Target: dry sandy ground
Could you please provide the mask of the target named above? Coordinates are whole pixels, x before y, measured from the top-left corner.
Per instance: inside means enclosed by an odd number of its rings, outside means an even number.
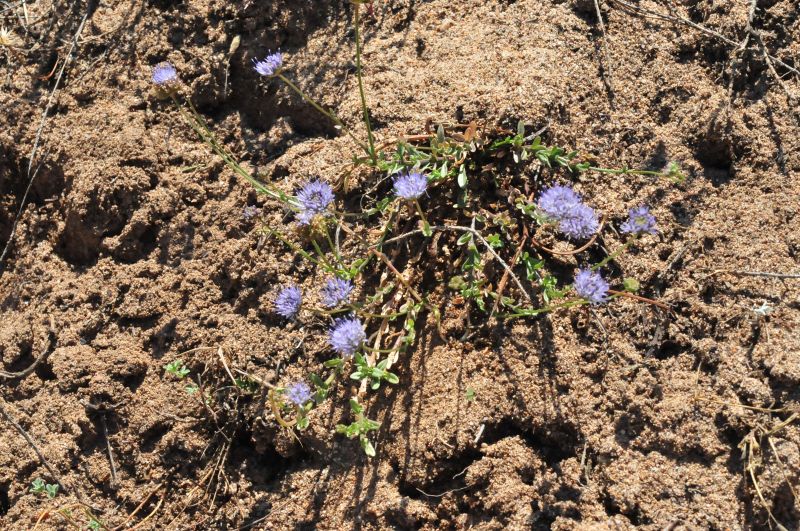
[[[578,307],[537,318],[481,327],[464,343],[464,301],[448,300],[442,340],[430,319],[420,327],[419,340],[396,367],[402,383],[369,395],[369,416],[382,422],[374,460],[332,430],[347,417],[346,386],[339,386],[297,440],[278,429],[260,394],[243,396],[215,419],[162,366],[178,357],[212,385],[222,382],[216,347],[232,365],[275,383],[317,370],[328,356],[320,325],[287,326],[269,310],[276,287],[291,278],[318,283],[314,272],[240,216],[243,207],[263,200],[207,151],[170,105],[155,98],[149,79],[151,66],[166,59],[178,67],[187,90],[229,148],[261,178],[289,191],[308,176],[333,181],[354,152],[353,145],[279,83],[259,80],[249,61],[280,47],[292,76],[348,124],[358,124],[360,111],[353,58],[352,6],[344,2],[164,1],[78,2],[30,1],[3,1],[0,14],[18,47],[1,49],[0,242],[5,245],[29,181],[29,164],[43,113],[66,61],[31,167],[38,170],[0,277],[0,369],[19,372],[44,351],[49,357],[25,378],[0,379],[0,405],[32,438],[66,489],[53,500],[28,492],[34,478],[55,479],[8,418],[0,418],[0,528],[68,529],[64,508],[85,529],[89,520],[81,502],[108,528],[167,529],[598,529],[765,529],[779,521],[789,530],[800,526],[800,423],[794,417],[800,406],[800,280],[711,273],[719,269],[795,273],[800,269],[800,75],[800,8],[795,0],[760,0],[751,20],[747,1],[603,1],[604,36],[591,1],[376,0],[365,20],[365,84],[379,140],[424,131],[426,122],[549,125],[547,141],[574,148],[604,166],[656,168],[677,160],[689,177],[682,185],[640,177],[587,174],[576,185],[596,207],[620,220],[630,206],[651,203],[662,230],[618,261],[619,273],[640,279],[643,294],[673,306],[672,314],[632,301],[618,301],[591,314]],[[737,44],[747,40],[741,48],[696,28],[626,8],[625,3],[712,29]],[[780,86],[759,44],[790,67],[775,64]],[[765,303],[773,310],[765,318],[752,311]],[[432,268],[445,258],[423,255]]]

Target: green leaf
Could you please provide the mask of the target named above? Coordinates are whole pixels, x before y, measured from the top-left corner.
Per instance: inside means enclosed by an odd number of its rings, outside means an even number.
[[[485,238],[487,242],[491,247],[496,248],[502,248],[504,244],[503,243],[500,235],[496,234],[490,234]]]
[[[466,400],[472,402],[470,401],[474,401],[476,394],[474,389],[470,387],[469,386],[466,390]]]
[[[395,384],[399,383],[399,379],[397,375],[393,373],[387,371],[384,377],[384,380],[388,382],[388,383]]]
[[[463,245],[467,243],[471,240],[472,236],[473,235],[469,232],[465,232],[462,236],[458,238],[457,243],[457,245]]]
[[[362,436],[360,439],[361,446],[366,455],[373,458],[376,454],[375,450],[368,438]]]
[[[459,173],[458,175],[457,182],[460,188],[465,188],[467,184],[468,180],[465,165],[462,164],[459,169]]]
[[[48,484],[45,486],[45,490],[48,498],[51,499],[55,498],[58,492],[59,486],[58,484]]]
[[[355,399],[350,399],[349,401],[352,413],[359,414],[363,413],[363,406],[359,404],[357,400]]]
[[[428,222],[423,220],[422,225],[422,232],[423,236],[428,237],[432,236],[432,231],[430,226]]]
[[[305,430],[309,425],[309,421],[308,417],[304,416],[301,416],[301,417],[297,419],[297,423],[296,425],[299,431],[300,430]]]
[[[35,493],[43,493],[45,488],[45,481],[40,478],[38,478],[33,481],[31,485],[30,492]]]
[[[323,365],[327,368],[338,368],[342,367],[344,361],[340,358],[335,358],[324,362],[325,363]]]

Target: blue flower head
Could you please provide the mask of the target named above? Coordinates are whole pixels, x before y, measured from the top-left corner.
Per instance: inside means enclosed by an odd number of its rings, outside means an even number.
[[[301,225],[308,225],[315,216],[320,215],[325,215],[328,207],[334,200],[334,194],[332,188],[326,183],[319,180],[315,180],[307,183],[297,192],[297,197],[300,207],[300,211],[297,216],[298,220]]]
[[[253,59],[253,67],[259,75],[270,77],[278,73],[282,65],[283,57],[282,53],[279,51],[274,53],[269,54],[262,60]]]
[[[287,319],[294,319],[297,315],[300,309],[302,301],[302,292],[300,288],[294,285],[289,285],[281,290],[276,299],[274,305],[276,313]]]
[[[305,382],[299,381],[287,386],[284,393],[288,400],[297,406],[302,406],[312,398],[312,393],[310,387]]]
[[[321,291],[323,305],[327,308],[334,308],[344,304],[349,303],[351,294],[354,288],[351,281],[338,278],[330,278]]]
[[[571,239],[584,239],[593,235],[599,229],[599,221],[595,210],[582,202],[580,196],[569,186],[553,186],[542,193],[537,204],[538,208],[549,218],[557,222],[560,231]]]
[[[250,220],[257,216],[260,212],[260,210],[256,205],[247,206],[243,209],[242,216],[245,220]]]
[[[608,298],[609,285],[601,275],[588,269],[579,269],[575,276],[573,285],[575,290],[580,297],[585,299],[592,304],[600,304],[606,302]]]
[[[638,234],[648,233],[653,234],[657,233],[656,221],[646,204],[629,210],[629,219],[622,223],[620,227],[623,233]]]
[[[568,237],[574,239],[585,239],[590,237],[597,232],[599,225],[597,214],[592,208],[582,203],[579,203],[573,207],[570,213],[559,220],[559,230]]]
[[[555,220],[559,220],[569,214],[575,206],[581,203],[581,199],[574,191],[571,187],[558,185],[549,188],[542,193],[539,199],[538,204],[539,209],[549,217]]]
[[[152,73],[152,82],[161,87],[169,87],[177,82],[177,72],[174,66],[168,62],[163,62],[153,67]]]
[[[329,341],[334,350],[344,357],[352,357],[362,345],[367,336],[360,320],[356,317],[346,317],[335,320],[333,326],[330,332]]]
[[[407,200],[411,200],[418,199],[427,191],[428,181],[426,176],[417,172],[408,172],[397,176],[394,180],[394,191],[397,196]]]

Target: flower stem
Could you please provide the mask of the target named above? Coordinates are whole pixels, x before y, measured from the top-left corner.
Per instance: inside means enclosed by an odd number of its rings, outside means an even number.
[[[317,266],[324,267],[325,265],[298,246],[294,244],[287,239],[278,231],[272,228],[268,225],[264,223],[263,226],[264,229],[269,235],[273,235],[279,239],[283,243],[295,252],[301,254],[304,258],[308,260]]]
[[[422,210],[418,200],[414,199],[413,201],[417,212],[422,220],[422,232],[423,236],[428,237],[432,236],[432,231],[430,225],[427,220]]]
[[[326,224],[325,229],[325,235],[330,248],[334,255],[336,259],[338,265],[341,266],[342,264],[342,259],[338,251],[337,247],[334,243],[330,235],[327,225]]]
[[[521,317],[538,315],[559,309],[588,304],[588,301],[584,299],[578,299],[570,301],[557,305],[546,306],[539,308],[525,309],[519,310],[516,312],[508,314],[499,314],[498,317],[509,319],[517,318]]]
[[[367,130],[369,146],[368,153],[371,159],[373,165],[377,165],[377,158],[374,144],[374,140],[372,131],[366,99],[363,83],[362,73],[361,52],[360,15],[360,2],[354,2],[354,23],[355,33],[356,55],[356,70],[365,125]]]
[[[205,143],[218,155],[229,168],[237,174],[243,177],[255,187],[258,192],[265,194],[275,199],[287,204],[291,203],[290,198],[285,194],[279,190],[274,189],[257,180],[244,169],[238,163],[228,151],[218,143],[215,136],[208,127],[202,117],[192,103],[190,99],[186,98],[186,102],[191,112],[187,112],[183,105],[179,102],[174,92],[169,94],[177,107],[182,117],[201,139]]]
[[[366,145],[356,137],[334,113],[325,109],[308,96],[298,87],[280,72],[275,75],[288,86],[304,100],[311,105],[318,111],[329,118],[352,138],[360,148],[364,150],[371,157],[373,157],[370,147]]]
[[[616,250],[601,261],[591,267],[591,271],[595,271],[604,266],[611,261],[616,259],[618,257],[630,247],[637,239],[636,235],[632,235],[625,243]]]
[[[319,245],[316,241],[312,239],[311,242],[314,248],[322,263],[322,266],[330,273],[335,273],[336,269],[330,263],[325,256]]]

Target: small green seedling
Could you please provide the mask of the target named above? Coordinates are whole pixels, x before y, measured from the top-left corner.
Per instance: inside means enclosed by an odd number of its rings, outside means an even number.
[[[361,381],[367,379],[371,380],[371,389],[375,390],[379,388],[382,380],[392,384],[396,384],[400,381],[397,375],[386,370],[388,359],[381,360],[375,367],[370,367],[365,358],[359,353],[355,353],[355,362],[357,370],[350,375],[351,379]]]
[[[470,387],[469,386],[466,390],[466,400],[470,402],[474,401],[476,397],[476,393],[474,389]]]
[[[355,421],[348,425],[338,424],[336,427],[336,432],[345,435],[349,438],[353,438],[358,437],[361,446],[366,455],[370,457],[375,457],[375,449],[367,436],[370,431],[375,431],[380,427],[380,423],[369,419],[364,416],[364,407],[360,405],[356,399],[350,399],[350,403],[351,411],[355,417]]]
[[[58,492],[59,486],[58,484],[47,484],[40,478],[36,478],[32,483],[30,490],[30,492],[37,494],[46,494],[49,499],[55,498]]]
[[[191,371],[183,364],[182,360],[178,359],[169,363],[164,366],[165,371],[179,379],[185,378]]]

